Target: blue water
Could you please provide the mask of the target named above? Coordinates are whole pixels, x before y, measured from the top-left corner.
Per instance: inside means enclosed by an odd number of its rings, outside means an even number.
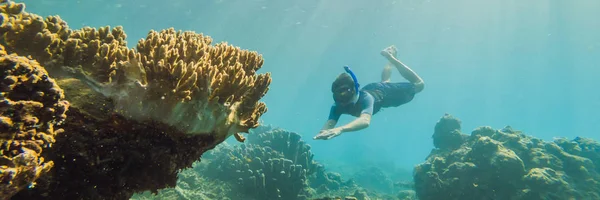
[[[600,140],[600,92],[600,11],[600,0],[561,1],[557,0],[531,0],[527,1],[507,0],[395,0],[350,1],[346,0],[168,0],[27,0],[27,11],[43,15],[60,15],[72,28],[124,25],[130,48],[151,29],[158,30],[171,27],[204,33],[219,41],[226,41],[242,48],[260,52],[266,61],[259,73],[272,72],[273,81],[270,90],[264,99],[270,111],[261,118],[264,122],[302,134],[313,147],[317,159],[335,166],[352,166],[386,162],[411,170],[414,165],[423,161],[433,147],[431,137],[435,123],[446,112],[463,120],[463,132],[468,133],[478,126],[488,125],[498,129],[508,125],[539,138],[550,140],[554,137],[587,137]],[[418,73],[425,81],[425,90],[411,102],[400,107],[386,109],[374,116],[370,128],[346,134],[328,141],[315,141],[311,139],[325,123],[332,100],[330,86],[334,78],[343,71],[342,65],[350,65],[362,83],[380,80],[381,70],[387,61],[378,53],[388,45],[397,45],[399,59]],[[395,70],[392,81],[404,81]],[[352,118],[344,115],[339,123],[349,122]]]

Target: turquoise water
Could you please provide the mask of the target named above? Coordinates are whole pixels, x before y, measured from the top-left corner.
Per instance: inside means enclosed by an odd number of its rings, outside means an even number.
[[[572,138],[578,136],[599,140],[600,120],[597,113],[600,109],[599,77],[600,65],[600,1],[594,0],[564,1],[552,0],[533,0],[529,1],[499,0],[478,1],[474,0],[443,1],[439,0],[373,1],[314,0],[292,1],[260,0],[228,0],[214,1],[180,0],[161,1],[149,0],[59,0],[26,0],[27,11],[44,16],[59,15],[73,28],[123,25],[131,47],[151,29],[158,30],[171,27],[204,33],[219,41],[226,41],[242,48],[260,52],[266,60],[260,73],[271,72],[273,79],[270,91],[264,99],[270,110],[261,118],[266,123],[300,133],[313,147],[317,160],[339,167],[377,163],[392,164],[411,170],[414,165],[423,161],[433,147],[431,137],[434,125],[445,112],[463,120],[463,132],[469,132],[479,126],[489,125],[497,129],[509,125],[535,137],[549,140],[556,136]],[[325,123],[332,100],[330,86],[334,78],[343,71],[342,65],[350,65],[363,85],[380,79],[381,70],[387,61],[378,53],[388,45],[397,45],[399,59],[416,71],[425,81],[425,90],[416,96],[412,102],[396,108],[388,108],[374,116],[370,128],[346,134],[328,141],[315,141],[311,139]],[[395,70],[391,80],[404,81]],[[349,122],[352,118],[344,115],[339,123]]]

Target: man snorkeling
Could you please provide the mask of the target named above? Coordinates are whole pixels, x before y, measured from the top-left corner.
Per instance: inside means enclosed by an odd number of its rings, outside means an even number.
[[[371,120],[371,116],[379,112],[381,108],[396,107],[407,103],[411,101],[417,93],[421,92],[424,88],[424,82],[415,72],[396,58],[397,50],[393,45],[384,49],[381,53],[389,62],[385,67],[382,73],[381,82],[368,84],[359,90],[359,84],[354,73],[346,66],[345,68],[346,72],[339,75],[333,83],[331,89],[335,103],[330,110],[329,117],[326,123],[318,135],[313,138],[327,140],[338,136],[345,132],[357,131],[368,127]],[[339,119],[342,114],[348,114],[359,118],[343,126],[335,127]],[[393,65],[408,82],[390,82],[392,67]]]

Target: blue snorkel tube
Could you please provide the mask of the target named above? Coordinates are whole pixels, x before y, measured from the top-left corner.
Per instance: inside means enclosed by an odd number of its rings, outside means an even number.
[[[345,71],[352,77],[354,83],[356,95],[357,93],[357,96],[359,92],[359,88],[360,84],[359,84],[357,79],[355,75],[350,69],[348,66],[344,66]]]

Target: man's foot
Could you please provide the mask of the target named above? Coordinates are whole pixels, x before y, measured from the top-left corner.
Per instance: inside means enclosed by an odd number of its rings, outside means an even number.
[[[388,58],[392,57],[396,57],[397,53],[397,50],[395,46],[393,45],[390,46],[381,51],[381,53],[384,57]]]

